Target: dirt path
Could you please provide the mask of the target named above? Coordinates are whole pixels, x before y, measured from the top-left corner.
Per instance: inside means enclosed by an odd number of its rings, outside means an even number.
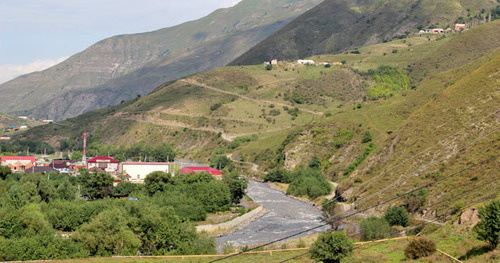
[[[260,103],[263,104],[272,104],[279,105],[285,107],[293,107],[290,105],[278,102],[259,99],[254,98],[249,96],[243,95],[225,90],[217,88],[201,83],[197,82],[196,80],[190,79],[182,79],[178,81],[187,83],[193,85],[201,87],[212,90],[217,92],[235,96],[240,97],[240,98],[252,101],[258,104]],[[322,115],[323,113],[307,109],[299,108],[302,111],[310,113],[316,115]]]
[[[250,165],[253,167],[251,167],[252,171],[253,171],[257,173],[264,173],[259,170],[259,165],[255,163],[249,162],[245,162],[234,159],[233,154],[234,153],[230,153],[230,154],[225,155],[234,162]]]

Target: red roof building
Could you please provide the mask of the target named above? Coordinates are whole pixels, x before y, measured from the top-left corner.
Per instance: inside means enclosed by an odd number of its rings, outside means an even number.
[[[13,173],[14,172],[23,172],[27,169],[32,168],[30,167],[36,166],[35,157],[36,156],[2,156],[1,159],[1,165],[10,167]]]
[[[212,175],[217,177],[221,177],[222,176],[222,172],[219,170],[209,167],[185,167],[181,169],[180,168],[180,173],[183,174],[195,174],[204,172]]]
[[[107,156],[98,156],[87,160],[87,171],[94,171],[98,168],[104,171],[109,174],[114,175],[116,175],[118,172],[119,161]]]

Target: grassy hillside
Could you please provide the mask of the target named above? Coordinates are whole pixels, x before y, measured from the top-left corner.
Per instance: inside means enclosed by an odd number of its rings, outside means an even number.
[[[419,28],[426,28],[432,26],[446,28],[452,26],[454,21],[460,22],[478,17],[477,20],[481,20],[485,13],[481,13],[482,9],[489,10],[495,7],[498,2],[491,0],[471,0],[463,1],[455,0],[451,1],[445,0],[434,1],[430,0],[417,0],[384,1],[374,0],[365,1],[337,0],[328,0],[305,13],[286,26],[281,29],[231,63],[232,65],[257,64],[272,58],[285,59],[296,59],[317,54],[337,53],[351,50],[356,47],[383,42],[398,37],[408,35],[408,33],[417,32]]]
[[[0,85],[0,112],[14,112],[25,115],[60,120],[81,114],[87,111],[118,104],[122,100],[134,98],[138,94],[145,95],[164,82],[226,64],[280,28],[292,19],[318,4],[322,0],[302,0],[298,1],[278,0],[244,0],[233,7],[218,10],[203,18],[176,26],[145,33],[115,36],[101,41],[61,63],[46,70],[25,75]]]
[[[14,125],[27,125],[28,127],[32,127],[37,126],[42,124],[40,121],[28,119],[27,120],[21,119],[16,116],[5,114],[0,113],[0,132],[3,132],[3,129],[7,128]]]
[[[263,65],[225,67],[194,75],[181,80],[162,85],[149,95],[126,102],[116,106],[92,112],[55,124],[35,128],[24,134],[20,139],[45,140],[57,146],[61,139],[80,140],[82,131],[87,130],[96,142],[119,145],[129,145],[139,141],[154,145],[163,142],[173,143],[181,157],[207,162],[212,155],[232,154],[233,158],[258,163],[265,172],[278,167],[292,170],[308,163],[313,156],[320,158],[324,174],[330,179],[340,183],[339,193],[360,207],[365,207],[403,191],[453,173],[477,162],[494,157],[498,150],[498,112],[499,90],[498,73],[500,20],[483,25],[460,34],[441,36],[415,36],[360,48],[360,54],[319,55],[312,58],[318,61],[346,61],[344,66],[304,66],[284,61],[269,70]],[[419,215],[446,219],[452,213],[451,208],[492,194],[494,189],[486,188],[481,194],[470,191],[462,193],[466,187],[479,187],[498,177],[498,160],[492,159],[483,165],[432,187],[428,191],[424,205],[418,209]]]

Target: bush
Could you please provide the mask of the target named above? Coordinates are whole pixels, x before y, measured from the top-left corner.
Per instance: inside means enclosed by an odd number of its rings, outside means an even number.
[[[374,216],[370,216],[362,221],[361,224],[362,231],[364,240],[373,240],[386,238],[390,237],[391,233],[390,234],[391,228],[388,222],[383,218],[376,217]]]
[[[354,248],[353,241],[347,237],[345,233],[341,231],[337,231],[333,232],[328,232],[322,233],[311,247],[310,254],[311,252],[311,258],[317,261],[328,262],[340,262],[344,258],[349,256],[352,252]]]
[[[417,259],[421,257],[426,257],[432,254],[436,251],[436,246],[434,242],[428,239],[424,238],[417,238],[419,239],[414,239],[410,241],[410,242],[405,249],[404,253],[407,258],[412,259]]]
[[[361,142],[364,143],[371,142],[372,140],[372,136],[370,132],[368,131],[367,130],[364,134],[363,138]]]
[[[387,222],[392,226],[395,225],[399,225],[405,227],[409,226],[409,222],[408,215],[404,208],[400,207],[389,207],[384,217]]]
[[[488,242],[492,248],[496,248],[500,241],[500,200],[493,200],[491,203],[479,209],[479,214],[478,216],[481,221],[474,227],[474,232],[477,234],[479,239]]]
[[[276,170],[269,172],[264,178],[264,182],[268,182],[269,181],[273,182],[286,183],[290,183],[291,181],[290,174],[288,171],[281,169],[276,169]]]
[[[287,194],[291,194],[297,196],[307,196],[312,199],[316,198],[320,196],[329,194],[332,190],[332,186],[326,179],[323,175],[320,170],[309,168],[303,170],[299,170],[293,173],[291,177],[291,184],[287,190]]]

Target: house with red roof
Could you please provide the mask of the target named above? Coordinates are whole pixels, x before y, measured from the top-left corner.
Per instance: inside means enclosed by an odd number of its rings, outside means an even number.
[[[2,156],[1,159],[1,165],[9,167],[12,171],[13,173],[22,172],[32,167],[36,166],[36,163],[35,156]]]
[[[202,173],[204,172],[212,175],[216,177],[221,178],[222,176],[222,172],[219,170],[209,167],[185,167],[181,169],[180,168],[180,173],[183,174],[193,174]]]
[[[87,160],[87,171],[91,172],[94,171],[103,171],[111,175],[117,175],[119,166],[119,161],[107,156],[99,156]]]
[[[138,183],[142,183],[146,176],[151,173],[157,171],[162,171],[170,174],[170,163],[166,162],[124,162],[120,164],[119,173],[122,174],[132,182]]]

